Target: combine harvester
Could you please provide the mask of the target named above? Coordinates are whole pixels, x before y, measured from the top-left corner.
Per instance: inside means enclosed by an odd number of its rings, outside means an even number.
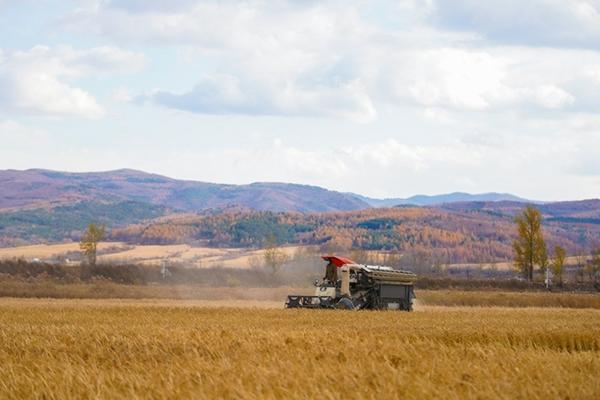
[[[374,266],[358,264],[344,257],[330,256],[322,256],[324,260],[328,261],[326,276],[322,281],[315,280],[316,291],[314,296],[290,295],[285,304],[285,308],[297,308],[326,309],[330,308],[347,309],[396,310],[411,311],[414,297],[413,285],[417,275],[409,271],[398,270],[385,266]],[[342,278],[337,280],[338,270]]]

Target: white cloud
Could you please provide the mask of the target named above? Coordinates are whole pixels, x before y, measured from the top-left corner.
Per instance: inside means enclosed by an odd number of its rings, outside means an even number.
[[[440,144],[432,145],[411,145],[402,143],[395,139],[388,139],[378,143],[342,147],[341,153],[346,155],[352,165],[359,165],[365,168],[376,166],[383,169],[401,169],[416,172],[427,170],[438,164],[446,164],[466,166],[476,166],[479,158],[478,154],[469,149],[470,157],[465,157],[466,150],[464,145],[452,146]]]
[[[459,49],[444,48],[446,49],[414,50],[402,54],[404,62],[392,76],[394,93],[399,97],[407,96],[417,103],[428,107],[432,106],[479,110],[489,108],[494,105],[514,102],[517,96],[515,89],[508,84],[509,67],[512,61],[504,57],[493,56],[485,51],[471,51]]]
[[[57,116],[78,116],[92,118],[101,117],[105,111],[92,94],[74,85],[74,81],[93,74],[104,74],[135,71],[141,68],[145,62],[143,56],[111,47],[99,47],[83,50],[77,50],[67,46],[52,47],[36,46],[29,50],[0,53],[0,104],[5,112],[19,112],[27,114]]]
[[[589,157],[593,150],[585,148],[583,137],[576,139],[575,146],[570,138],[550,137],[553,145],[547,146],[536,137],[515,135],[511,140],[492,145],[451,142],[440,144],[410,144],[393,138],[350,145],[327,146],[320,148],[307,148],[277,140],[269,146],[244,148],[233,145],[221,151],[179,150],[172,152],[165,150],[162,156],[165,165],[177,165],[177,170],[161,172],[186,178],[234,183],[248,183],[254,181],[281,181],[314,184],[340,191],[351,191],[378,197],[408,196],[418,193],[439,193],[455,191],[481,192],[492,191],[507,191],[531,198],[560,199],[589,196],[599,187],[583,175],[597,173],[598,163]],[[210,166],[211,170],[197,172],[197,159]],[[154,171],[150,160],[146,167]]]
[[[48,144],[50,140],[49,134],[45,131],[41,129],[26,126],[14,120],[0,119],[0,140],[3,144],[3,148],[10,149],[19,148],[20,151],[33,147]]]
[[[102,7],[88,9],[72,16],[64,23],[72,28],[87,30],[91,29],[103,35],[109,35],[128,40],[194,46],[198,60],[211,60],[212,69],[198,74],[192,90],[175,92],[166,88],[144,96],[163,105],[192,112],[221,114],[334,116],[359,121],[371,121],[376,114],[367,79],[363,79],[354,55],[359,53],[358,47],[366,44],[360,39],[369,28],[359,21],[359,16],[355,7],[341,7],[332,2],[310,3],[280,1],[267,4],[255,0],[247,3],[227,2],[196,2],[182,1],[171,7],[155,4],[141,8],[139,2],[110,2]]]
[[[534,116],[547,109],[567,111],[598,110],[600,98],[600,82],[596,82],[594,73],[600,64],[600,53],[583,50],[551,49],[513,47],[491,47],[469,49],[449,48],[407,51],[400,50],[389,62],[393,65],[382,77],[388,77],[380,87],[380,93],[387,91],[396,101],[413,102],[420,106],[462,110],[495,111],[512,110]]]
[[[0,134],[4,135],[17,134],[22,134],[25,132],[29,132],[22,125],[15,121],[9,120],[0,120]]]
[[[116,9],[122,9],[134,12],[157,12],[164,11],[185,10],[197,3],[197,0],[171,0],[167,2],[163,0],[110,0],[105,2]]]
[[[454,36],[445,31],[437,31],[424,24],[430,17],[451,12],[445,7],[430,1],[383,2],[390,15],[372,18],[368,4],[360,2],[297,2],[280,0],[275,2],[202,2],[183,0],[172,3],[124,0],[98,3],[95,7],[83,9],[67,18],[63,23],[71,29],[89,31],[127,41],[191,47],[193,51],[186,51],[186,60],[193,54],[204,67],[195,77],[189,76],[190,89],[177,91],[164,87],[139,97],[168,107],[197,113],[216,114],[329,116],[363,122],[374,121],[382,108],[406,103],[429,108],[482,111],[515,108],[564,109],[585,103],[592,108],[598,96],[588,92],[586,82],[597,78],[590,65],[600,66],[600,55],[578,50],[525,49],[518,47],[488,47],[479,39],[467,36]],[[586,71],[574,61],[583,56],[588,59]],[[556,67],[565,64],[561,71]]]
[[[384,197],[448,191],[508,191],[532,198],[563,198],[595,195],[599,192],[597,150],[600,127],[600,57],[596,2],[580,0],[483,1],[387,0],[265,1],[125,0],[81,0],[78,10],[60,21],[59,39],[77,36],[77,43],[115,43],[146,51],[153,67],[129,80],[115,80],[100,90],[95,74],[136,72],[144,64],[143,56],[110,47],[81,50],[53,47],[0,53],[0,109],[6,113],[101,116],[103,95],[114,100],[115,118],[65,124],[49,118],[39,122],[52,131],[66,153],[42,151],[30,160],[65,169],[108,169],[126,162],[130,166],[186,178],[242,183],[258,180],[296,181]],[[120,151],[78,143],[70,147],[72,134],[80,131],[132,144]],[[152,104],[137,108],[123,103],[137,100]],[[298,118],[251,118],[247,115],[294,116]],[[191,113],[164,112],[153,105]]]
[[[123,87],[122,87],[115,89],[112,93],[112,100],[119,103],[126,103],[131,102],[135,99],[134,98],[128,89]]]
[[[184,151],[178,154],[180,162],[187,166],[180,169],[179,174],[194,170],[195,160],[200,159],[219,171],[220,181],[235,183],[247,183],[258,180],[267,181],[308,182],[341,191],[348,190],[376,196],[392,196],[400,193],[409,194],[424,190],[426,181],[438,176],[440,168],[447,171],[465,171],[479,166],[482,161],[481,156],[473,146],[465,144],[447,145],[413,145],[391,138],[380,141],[351,145],[330,146],[319,148],[306,148],[286,143],[280,139],[276,140],[269,146],[262,148],[254,147],[246,148],[230,147],[221,152],[204,152]],[[452,184],[463,183],[466,175],[447,175],[439,190],[449,190]],[[169,159],[176,156],[166,151],[165,158]],[[189,177],[201,178],[196,174]]]
[[[343,117],[358,121],[367,121],[373,119],[376,112],[366,84],[352,68],[352,38],[362,28],[352,7],[336,16],[325,6],[298,8],[285,7],[283,2],[272,8],[252,2],[244,5],[207,3],[199,5],[187,14],[129,14],[123,18],[134,20],[142,19],[150,32],[148,40],[171,40],[195,45],[199,59],[212,59],[217,68],[198,77],[195,87],[187,92],[175,93],[164,89],[151,96],[157,103],[171,107],[199,113],[230,113],[256,115],[298,115]],[[169,27],[168,32],[162,31],[165,24]],[[226,20],[231,22],[226,26],[221,22]]]
[[[537,102],[541,105],[546,108],[553,109],[561,108],[565,106],[573,103],[575,99],[571,94],[560,88],[553,85],[542,85],[536,89],[534,96]]]
[[[372,101],[360,81],[347,82],[337,87],[321,87],[305,88],[290,82],[282,88],[274,87],[270,83],[262,86],[248,77],[242,80],[236,76],[218,74],[207,76],[189,92],[178,94],[165,91],[157,91],[147,95],[139,96],[138,100],[144,101],[149,100],[164,106],[187,111],[208,114],[278,115],[297,116],[330,116],[344,118],[359,122],[368,122],[374,118],[376,114]]]
[[[525,2],[516,0],[496,1],[464,0],[436,0],[430,9],[429,18],[443,28],[475,32],[487,41],[512,44],[554,47],[598,48],[600,41],[600,0],[529,0]]]

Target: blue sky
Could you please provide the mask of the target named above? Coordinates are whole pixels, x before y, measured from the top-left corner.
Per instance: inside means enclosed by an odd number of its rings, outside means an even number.
[[[0,169],[45,168],[74,171],[134,168],[178,178],[229,183],[280,181],[311,184],[378,197],[389,197],[450,192],[510,192],[533,199],[555,200],[600,197],[600,0],[478,1],[474,0],[322,1],[68,0],[0,0]]]

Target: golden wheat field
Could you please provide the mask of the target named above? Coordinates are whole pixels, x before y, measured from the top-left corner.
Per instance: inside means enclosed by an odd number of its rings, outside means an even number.
[[[291,398],[355,399],[384,398],[422,399],[427,398],[462,399],[547,399],[552,398],[599,399],[600,392],[600,310],[580,309],[423,307],[412,313],[292,310],[230,307],[237,304],[195,301],[135,300],[60,300],[0,299],[0,398],[80,399],[85,398],[232,398],[240,399]]]

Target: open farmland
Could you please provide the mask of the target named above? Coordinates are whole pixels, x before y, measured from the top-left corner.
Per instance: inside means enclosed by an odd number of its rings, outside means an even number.
[[[507,398],[561,398],[598,399],[600,393],[600,336],[600,310],[423,307],[415,313],[322,311],[215,307],[201,307],[202,302],[87,300],[25,300],[3,299],[0,303],[0,398],[26,398],[326,398]]]
[[[192,246],[185,244],[163,245],[131,245],[121,242],[101,242],[98,248],[99,254],[98,259],[100,263],[131,263],[149,265],[158,265],[165,260],[174,263],[182,263],[199,268],[208,268],[217,266],[229,268],[247,268],[260,261],[264,258],[263,250],[243,248],[216,248]],[[58,244],[41,244],[0,248],[0,259],[23,258],[27,260],[37,259],[44,260],[63,259],[80,255],[79,243],[60,243]],[[511,262],[477,263],[448,264],[447,267],[460,268],[492,268],[503,271],[514,269]],[[318,248],[314,246],[284,246],[279,249],[290,257],[300,251],[315,252]],[[386,263],[386,252],[374,251],[362,251],[361,253],[374,263]],[[576,263],[576,257],[567,257],[567,263]]]
[[[102,242],[98,246],[99,255],[97,260],[101,263],[130,263],[150,265],[159,265],[162,261],[167,260],[172,263],[184,263],[189,266],[201,268],[211,267],[244,268],[251,267],[253,263],[262,261],[263,255],[263,250],[240,248],[220,248],[194,247],[186,244],[174,245],[130,245],[120,242]],[[27,260],[38,259],[42,260],[63,259],[73,255],[80,256],[79,243],[62,243],[60,244],[46,244],[23,246],[0,248],[0,259],[23,258]],[[291,257],[300,249],[311,249],[311,246],[289,246],[280,248],[282,252]]]

